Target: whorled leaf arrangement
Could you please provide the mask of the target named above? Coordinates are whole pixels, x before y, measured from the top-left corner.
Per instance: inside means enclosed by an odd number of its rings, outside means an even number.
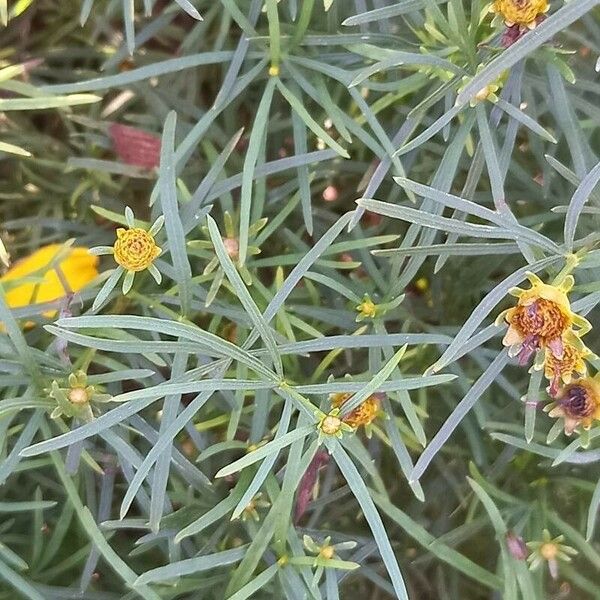
[[[499,598],[600,598],[600,552],[594,534],[600,502],[600,362],[595,309],[600,299],[600,163],[597,61],[600,50],[600,0],[355,0],[188,0],[132,2],[17,3],[0,0],[3,46],[0,62],[0,565],[0,599],[180,599]]]

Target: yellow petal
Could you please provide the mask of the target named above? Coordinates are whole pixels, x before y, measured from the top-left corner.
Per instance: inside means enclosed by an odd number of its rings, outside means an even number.
[[[40,277],[41,281],[22,284],[12,288],[6,292],[5,300],[11,308],[16,308],[26,306],[32,303],[40,303],[49,302],[65,296],[66,292],[62,283],[54,269],[49,269],[44,275]],[[76,292],[80,290],[98,275],[97,267],[99,260],[97,256],[90,255],[87,248],[80,247],[69,250],[58,265],[71,292]],[[47,267],[56,256],[62,246],[58,244],[52,244],[41,248],[29,256],[19,261],[0,279],[2,283],[19,280],[32,275]],[[34,296],[37,287],[37,292]]]

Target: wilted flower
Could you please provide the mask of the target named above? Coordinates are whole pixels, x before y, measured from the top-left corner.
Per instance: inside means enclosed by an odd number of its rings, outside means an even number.
[[[320,420],[317,426],[319,431],[319,437],[326,436],[333,436],[341,438],[344,432],[349,432],[353,431],[352,427],[345,423],[340,416],[340,409],[335,408],[329,413],[323,415]]]
[[[552,538],[548,530],[544,529],[541,541],[528,542],[527,546],[533,551],[528,558],[531,570],[535,570],[545,561],[547,562],[551,576],[556,579],[558,575],[558,561],[571,562],[571,556],[579,553],[575,549],[562,543],[565,539],[563,535]]]
[[[566,386],[560,390],[557,400],[543,409],[548,412],[550,417],[564,419],[564,430],[566,435],[571,435],[575,429],[581,425],[586,430],[590,430],[593,420],[600,420],[600,383],[596,378],[584,377]]]
[[[133,211],[126,206],[125,215],[128,229],[118,228],[116,232],[117,238],[112,246],[99,246],[89,250],[90,254],[101,255],[112,254],[118,266],[99,293],[93,307],[94,310],[98,308],[102,301],[112,290],[123,272],[125,272],[122,287],[123,294],[127,294],[132,287],[135,273],[145,270],[149,271],[157,283],[161,282],[162,277],[160,272],[153,263],[162,251],[160,247],[156,245],[154,237],[162,228],[165,219],[162,215],[157,218],[148,231],[136,226]]]
[[[68,376],[68,387],[60,387],[57,381],[53,381],[49,390],[47,390],[49,396],[56,400],[58,405],[52,412],[50,416],[54,419],[64,416],[77,418],[83,421],[90,421],[93,417],[91,402],[106,402],[110,401],[112,397],[108,394],[99,393],[95,387],[87,384],[87,375],[80,370]]]
[[[380,397],[377,393],[370,396],[348,414],[342,417],[343,422],[355,429],[361,426],[368,427],[380,413]],[[354,395],[350,393],[334,393],[329,396],[333,408],[340,408]]]
[[[298,488],[294,518],[295,524],[299,521],[306,511],[310,502],[311,497],[313,497],[317,489],[319,470],[329,462],[329,454],[325,451],[317,451],[301,479]]]
[[[504,22],[506,26],[510,27],[517,25],[523,28],[531,29],[535,28],[538,18],[546,13],[550,7],[548,0],[494,0],[489,10],[500,17]]]
[[[560,382],[567,384],[571,383],[574,374],[582,376],[586,374],[587,369],[585,361],[587,357],[592,356],[592,352],[582,344],[574,345],[567,342],[563,342],[563,353],[562,358],[557,358],[547,347],[545,350],[543,367],[545,376],[550,382],[549,393],[554,397],[558,394]]]
[[[516,306],[500,314],[496,322],[506,321],[509,326],[502,343],[510,348],[509,354],[519,356],[519,364],[524,365],[539,348],[548,348],[556,358],[561,359],[564,353],[563,337],[576,325],[579,329],[577,335],[581,336],[592,328],[587,320],[571,311],[570,304],[567,295],[574,283],[572,276],[566,277],[560,285],[545,284],[534,273],[527,273],[531,286],[528,290],[517,288],[510,289],[510,294],[519,298]]]
[[[109,128],[109,134],[116,153],[121,160],[127,164],[147,169],[152,169],[159,166],[161,141],[159,137],[137,128],[116,123],[113,123]]]
[[[90,256],[87,248],[79,247],[71,248],[67,246],[58,244],[51,244],[40,248],[28,256],[14,263],[12,267],[0,278],[0,282],[5,290],[5,301],[10,308],[17,308],[33,304],[49,302],[63,298],[71,293],[79,291],[98,276],[98,258]],[[57,311],[49,311],[43,314],[49,317],[53,316]],[[20,284],[20,280],[27,281]]]

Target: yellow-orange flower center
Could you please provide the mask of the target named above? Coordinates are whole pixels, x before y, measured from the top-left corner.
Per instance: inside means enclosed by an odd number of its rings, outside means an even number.
[[[88,394],[85,388],[81,387],[74,387],[69,391],[68,396],[69,401],[74,404],[86,404],[89,400]]]
[[[378,398],[373,394],[347,415],[343,417],[343,422],[352,427],[357,428],[362,425],[363,426],[369,425],[376,418],[380,408],[380,404]],[[348,400],[353,396],[349,393],[339,393],[331,395],[331,400],[333,408],[339,408]]]
[[[337,434],[340,430],[342,423],[341,419],[337,417],[332,415],[328,415],[321,421],[320,427],[324,434],[329,435],[333,435]]]
[[[559,551],[558,545],[552,542],[547,542],[542,544],[539,550],[540,554],[544,559],[548,561],[556,559]]]
[[[127,270],[137,272],[147,269],[161,252],[160,248],[156,245],[153,236],[143,229],[139,228],[123,229],[121,228],[117,230],[117,239],[114,244],[114,256],[117,263]]]
[[[549,7],[548,0],[495,0],[491,10],[502,17],[507,25],[513,25],[530,26],[535,23],[536,19],[547,11]]]
[[[533,303],[527,304],[519,304],[512,315],[510,321],[511,323],[524,338],[531,336],[536,336],[544,343],[562,337],[563,333],[571,326],[571,317],[563,311],[561,307],[555,302],[542,298],[538,298]]]
[[[335,550],[334,550],[333,546],[329,545],[322,547],[319,552],[319,556],[323,558],[328,560],[332,558],[333,558]]]

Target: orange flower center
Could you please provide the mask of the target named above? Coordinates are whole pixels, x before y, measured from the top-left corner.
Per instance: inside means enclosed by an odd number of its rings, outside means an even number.
[[[146,230],[139,228],[133,228],[128,230],[122,229],[117,230],[117,239],[114,245],[114,255],[116,262],[127,270],[137,272],[148,268],[153,262],[160,252],[160,250],[156,245],[152,236]]]
[[[376,417],[379,411],[380,406],[379,399],[373,394],[343,418],[343,422],[354,428],[369,425]],[[339,408],[348,400],[352,397],[352,394],[346,393],[334,394],[331,399],[333,408]]]
[[[548,0],[495,0],[493,7],[494,11],[500,15],[507,23],[521,25],[528,25],[535,22],[538,16],[546,12],[548,8]]]
[[[539,298],[531,304],[527,305],[521,304],[517,306],[516,310],[510,322],[524,338],[531,336],[536,336],[543,342],[561,338],[563,333],[567,330],[571,323],[570,317],[564,313],[559,305],[552,301],[543,298]]]

